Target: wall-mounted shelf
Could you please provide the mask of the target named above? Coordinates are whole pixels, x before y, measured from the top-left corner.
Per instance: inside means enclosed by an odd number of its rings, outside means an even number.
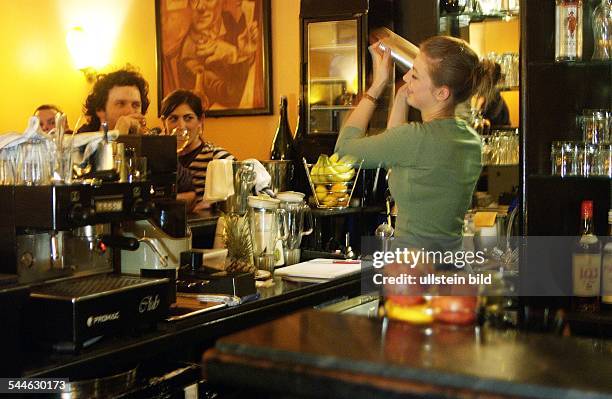
[[[354,44],[330,44],[332,45],[327,45],[310,47],[309,50],[312,51],[325,52],[348,51],[357,51],[357,46]]]
[[[346,78],[338,77],[315,77],[309,80],[313,83],[325,83],[334,82],[343,83],[347,81],[347,79]]]
[[[510,86],[506,87],[499,87],[498,90],[503,92],[510,91],[519,91],[520,87],[518,86]]]
[[[310,108],[312,110],[349,110],[354,109],[357,107],[352,105],[348,106],[342,105],[311,105]]]
[[[477,22],[487,20],[505,20],[519,17],[519,10],[515,11],[502,11],[483,14],[484,13],[447,13],[441,14],[440,18],[449,17],[460,17],[469,18],[473,22]]]
[[[612,67],[612,60],[602,61],[597,60],[566,62],[557,62],[550,60],[552,61],[532,61],[528,62],[528,66],[545,67],[557,67],[578,68],[593,67],[591,68],[608,67]]]

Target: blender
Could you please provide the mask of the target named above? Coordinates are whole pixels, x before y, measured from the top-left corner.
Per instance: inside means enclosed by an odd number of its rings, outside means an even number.
[[[248,206],[249,224],[251,235],[253,255],[255,266],[259,269],[267,271],[273,274],[276,261],[282,257],[282,253],[277,250],[277,242],[286,240],[287,236],[287,226],[286,219],[282,216],[287,212],[283,209],[280,209],[280,200],[261,196],[248,196]]]
[[[305,194],[298,192],[289,191],[277,193],[277,197],[280,201],[280,209],[285,211],[283,216],[286,222],[287,230],[287,237],[284,243],[283,248],[285,261],[285,265],[290,265],[299,263],[301,254],[300,249],[302,237],[313,233],[313,218],[310,208],[304,201]],[[306,231],[305,227],[305,219],[307,219],[309,227]]]

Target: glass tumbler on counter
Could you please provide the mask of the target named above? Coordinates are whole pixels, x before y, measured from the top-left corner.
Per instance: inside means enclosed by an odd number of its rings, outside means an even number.
[[[53,154],[49,149],[46,140],[35,138],[27,141],[19,145],[17,155],[17,172],[15,178],[15,183],[19,185],[25,185],[29,186],[50,184],[52,176],[52,172],[54,161]]]
[[[15,183],[15,179],[17,167],[17,152],[15,148],[5,148],[0,150],[0,185],[11,185]]]

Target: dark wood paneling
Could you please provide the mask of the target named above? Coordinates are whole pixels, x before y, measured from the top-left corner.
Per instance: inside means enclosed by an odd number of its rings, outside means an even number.
[[[329,0],[301,0],[300,17],[305,18],[319,18],[343,15],[347,15],[349,16],[366,12],[368,9],[368,0],[343,0],[339,1]]]

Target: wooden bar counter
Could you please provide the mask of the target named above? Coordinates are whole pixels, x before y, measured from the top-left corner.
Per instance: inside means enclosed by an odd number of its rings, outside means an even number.
[[[486,328],[433,325],[425,328],[400,322],[309,310],[299,312],[218,340],[215,348],[205,353],[204,364],[209,383],[218,387],[236,387],[261,393],[263,397],[338,398],[454,397],[513,398],[517,397],[566,398],[612,398],[612,342],[524,333],[514,330],[504,331]]]

